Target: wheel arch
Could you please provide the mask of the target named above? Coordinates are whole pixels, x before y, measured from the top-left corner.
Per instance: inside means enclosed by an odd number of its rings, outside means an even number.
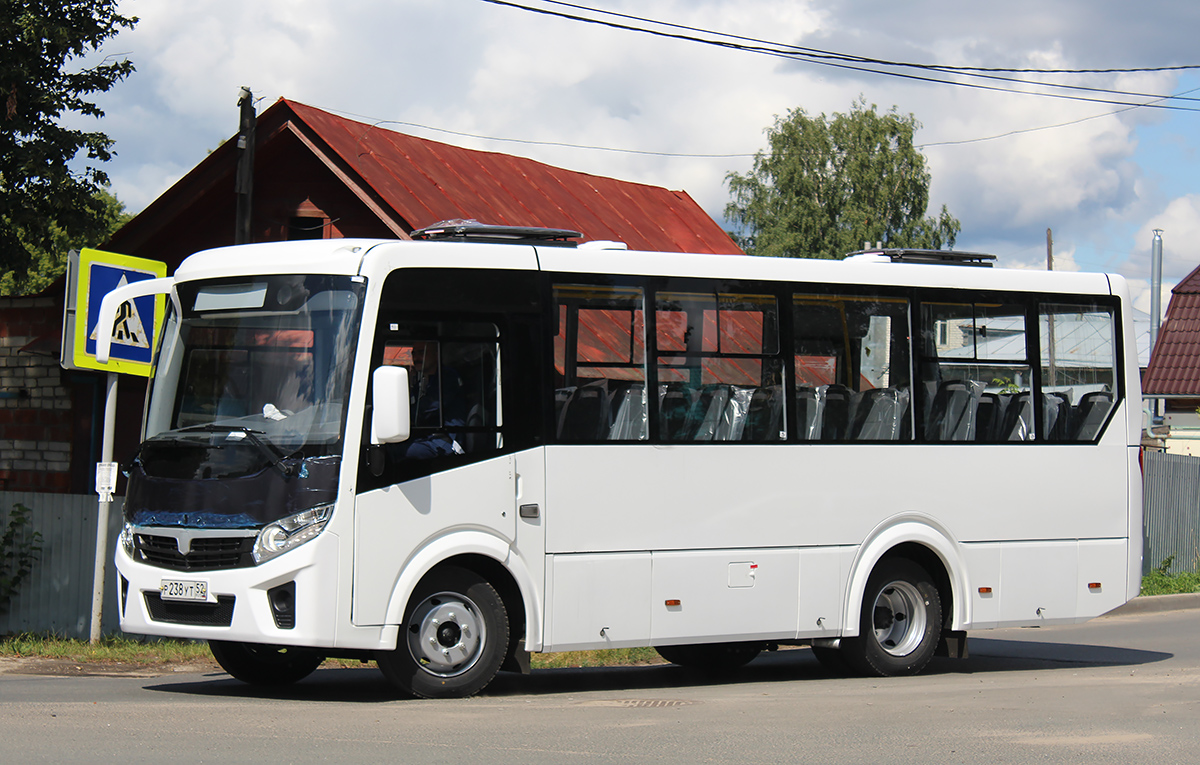
[[[539,650],[541,646],[541,626],[539,592],[523,560],[513,554],[507,541],[483,532],[470,531],[454,533],[429,542],[412,557],[400,573],[387,607],[386,625],[402,625],[405,611],[419,583],[442,567],[453,566],[471,570],[489,582],[498,592],[509,616],[512,643],[524,638],[527,650]]]
[[[895,517],[883,523],[872,532],[860,547],[852,564],[845,603],[843,636],[851,637],[859,635],[861,606],[869,577],[880,562],[891,557],[907,558],[922,566],[932,577],[943,604],[943,628],[959,630],[969,622],[966,571],[959,544],[949,532],[932,518],[916,514]]]

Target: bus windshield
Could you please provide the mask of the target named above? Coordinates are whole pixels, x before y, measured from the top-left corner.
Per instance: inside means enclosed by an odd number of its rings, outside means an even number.
[[[330,452],[341,439],[350,367],[356,342],[360,286],[343,277],[269,277],[248,282],[184,284],[179,289],[183,314],[176,336],[165,339],[153,390],[159,416],[148,424],[148,435],[250,431],[287,454],[303,448],[310,456]]]
[[[273,276],[185,283],[178,286],[181,313],[169,316],[158,356],[147,419],[146,437],[132,466],[128,513],[141,523],[194,525],[203,516],[202,525],[255,526],[332,500],[342,451],[345,411],[364,285],[346,276]],[[181,481],[201,481],[239,478],[239,501],[217,510],[214,502],[182,507],[170,490]]]

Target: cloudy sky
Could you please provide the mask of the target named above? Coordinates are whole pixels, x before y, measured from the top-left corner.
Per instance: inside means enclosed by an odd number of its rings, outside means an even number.
[[[119,9],[141,22],[108,43],[102,55],[127,55],[139,71],[98,100],[107,113],[99,127],[116,140],[117,158],[107,167],[116,194],[136,213],[236,132],[238,88],[249,85],[263,110],[281,96],[420,136],[474,148],[524,155],[563,167],[684,190],[718,221],[728,200],[725,173],[746,171],[775,117],[799,106],[811,114],[848,111],[856,98],[914,115],[923,125],[917,136],[933,173],[931,211],[944,204],[963,224],[956,248],[996,253],[1004,266],[1045,268],[1046,228],[1053,229],[1056,268],[1124,273],[1148,306],[1149,253],[1153,228],[1163,229],[1167,288],[1200,264],[1200,69],[1130,73],[1005,75],[1135,95],[1036,87],[999,80],[971,80],[994,88],[1036,90],[1141,106],[1026,95],[883,75],[596,25],[476,0],[123,0]],[[950,66],[1019,69],[1138,69],[1199,65],[1200,3],[1171,0],[1010,0],[1002,3],[854,0],[579,0],[586,7],[730,35],[883,60]],[[710,39],[714,37],[540,0],[515,0],[526,6]],[[918,69],[890,69],[924,77],[963,79]]]

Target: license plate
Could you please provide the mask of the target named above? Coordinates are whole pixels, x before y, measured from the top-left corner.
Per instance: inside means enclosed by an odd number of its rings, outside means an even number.
[[[198,601],[208,601],[208,585],[206,581],[171,580],[163,579],[160,585],[160,597],[165,600]]]

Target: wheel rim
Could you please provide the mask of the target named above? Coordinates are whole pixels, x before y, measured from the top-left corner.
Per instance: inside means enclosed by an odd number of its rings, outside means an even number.
[[[486,638],[486,630],[479,610],[475,603],[460,594],[444,592],[429,596],[416,607],[410,620],[408,630],[408,644],[410,652],[417,664],[428,673],[441,677],[452,677],[468,671],[479,660]]]
[[[885,652],[893,656],[906,656],[914,651],[922,641],[926,628],[925,600],[915,585],[901,580],[890,583],[881,589],[874,603],[873,624],[876,640]]]

